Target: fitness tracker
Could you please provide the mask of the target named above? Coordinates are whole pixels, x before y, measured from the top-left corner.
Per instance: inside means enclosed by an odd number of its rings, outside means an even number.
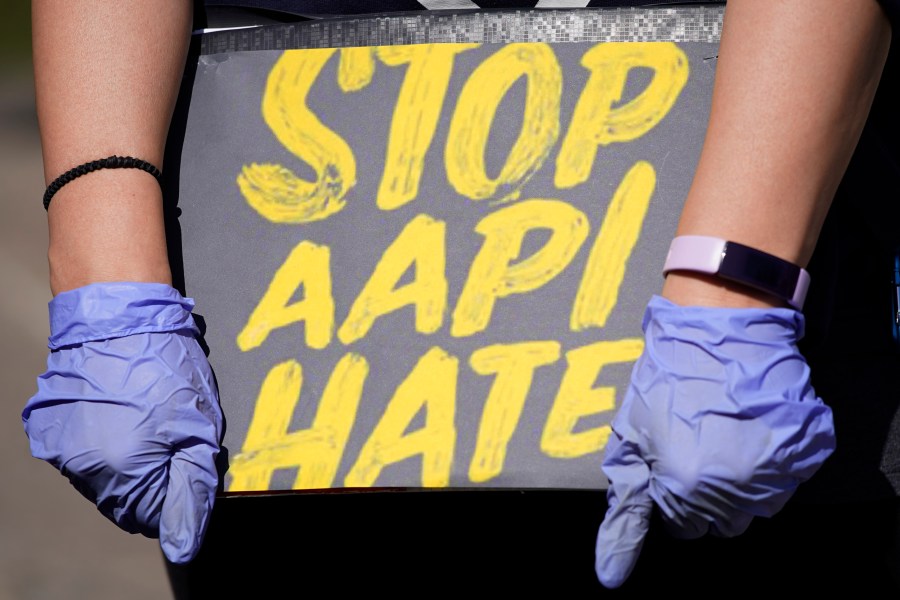
[[[705,273],[746,285],[785,300],[795,309],[802,310],[810,280],[809,272],[799,266],[769,254],[738,243],[708,236],[687,235],[675,237],[671,244],[663,270],[664,276],[674,270],[681,270]]]

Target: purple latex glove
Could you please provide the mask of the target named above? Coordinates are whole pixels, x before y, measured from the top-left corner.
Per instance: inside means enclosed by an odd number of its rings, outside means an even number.
[[[196,338],[199,332],[190,313],[194,303],[168,285],[152,283],[97,283],[59,294],[50,303],[50,350],[47,371],[38,378],[38,393],[29,400],[22,415],[32,454],[52,464],[107,517],[126,531],[158,538],[166,557],[177,564],[189,561],[199,550],[212,508],[218,480],[215,463],[222,429],[222,416],[211,368]]]
[[[780,510],[800,483],[811,477],[835,448],[831,410],[817,397],[810,383],[809,369],[796,344],[803,334],[803,314],[790,309],[740,309],[678,306],[659,296],[649,302],[644,318],[645,350],[633,369],[630,386],[614,421],[602,468],[611,482],[608,491],[609,509],[599,531],[596,549],[596,575],[606,587],[618,587],[626,580],[638,558],[654,503],[674,535],[690,539],[708,533],[730,537],[744,532],[754,516],[770,517]]]

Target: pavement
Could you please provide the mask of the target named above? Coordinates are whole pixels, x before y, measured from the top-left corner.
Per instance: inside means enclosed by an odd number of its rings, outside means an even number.
[[[160,599],[172,597],[157,541],[122,532],[107,520],[52,467],[31,457],[19,413],[27,399],[36,391],[36,378],[45,368],[48,329],[46,304],[51,297],[48,283],[46,214],[41,205],[44,183],[32,82],[26,69],[0,72],[0,272],[2,284],[0,302],[0,478],[0,600]]]

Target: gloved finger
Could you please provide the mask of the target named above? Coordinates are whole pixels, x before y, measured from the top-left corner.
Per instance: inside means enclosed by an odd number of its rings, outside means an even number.
[[[661,516],[667,532],[673,537],[685,540],[696,539],[708,534],[718,537],[734,537],[743,533],[749,527],[754,515],[745,512],[733,511],[723,512],[714,517],[710,514],[710,510],[701,506],[697,506],[685,501],[679,502],[670,497],[659,497],[654,491],[654,481],[651,485],[650,495],[654,502],[660,509]]]
[[[156,451],[150,451],[146,445],[139,447],[140,452],[136,451],[129,438],[121,434],[119,444],[87,446],[61,465],[61,472],[83,496],[95,504],[101,514],[129,533],[140,533],[148,537],[157,537],[159,516],[166,484],[166,450],[161,447]]]
[[[218,482],[215,460],[217,449],[201,442],[193,446],[177,450],[171,460],[169,467],[169,482],[162,508],[160,523],[160,545],[166,557],[172,562],[178,564],[186,563],[193,559],[199,551],[210,519]]]
[[[665,476],[657,476],[649,485],[649,494],[653,502],[657,506],[667,533],[675,538],[685,540],[697,539],[707,534],[710,529],[710,519],[708,506],[695,504],[685,495],[677,495],[671,490],[681,488],[676,482]]]
[[[83,496],[96,505],[100,513],[126,531],[153,537],[158,536],[158,519],[165,487],[168,450],[163,443],[146,441],[150,435],[140,427],[146,415],[134,407],[123,406],[114,402],[94,402],[83,400],[78,402],[66,401],[32,410],[25,429],[32,437],[32,453],[53,464]]]
[[[749,527],[755,515],[747,513],[734,514],[728,521],[717,522],[710,525],[710,534],[719,537],[734,537],[743,534]]]
[[[598,579],[607,588],[619,588],[630,575],[638,559],[649,525],[653,504],[648,492],[650,470],[630,444],[621,443],[611,452],[607,452],[603,468],[611,482],[608,491],[609,507],[606,516],[599,529],[596,544],[595,568]]]
[[[662,519],[668,534],[677,539],[686,540],[696,539],[704,536],[710,531],[710,527],[709,523],[701,519],[683,519],[673,520],[666,517],[664,513]]]

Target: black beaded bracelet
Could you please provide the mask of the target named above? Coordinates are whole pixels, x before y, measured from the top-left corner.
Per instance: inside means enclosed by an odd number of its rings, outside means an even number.
[[[161,183],[162,172],[153,165],[143,160],[127,156],[118,156],[114,155],[109,157],[82,164],[67,171],[58,177],[47,187],[43,199],[44,209],[48,210],[50,202],[55,193],[66,184],[78,177],[101,169],[122,168],[133,168],[142,170],[152,175]]]

